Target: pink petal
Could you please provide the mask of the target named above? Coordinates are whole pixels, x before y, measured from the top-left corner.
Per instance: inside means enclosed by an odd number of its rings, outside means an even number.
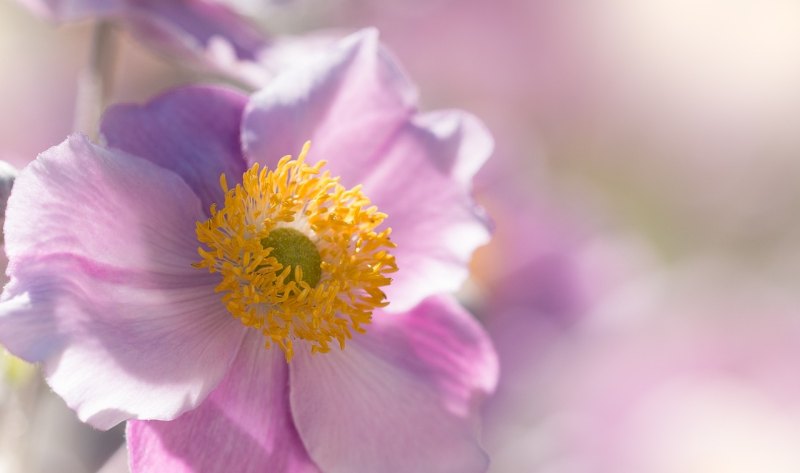
[[[229,182],[235,183],[240,179],[245,169],[240,143],[240,129],[242,113],[247,97],[239,92],[218,87],[205,87],[195,86],[178,88],[166,93],[144,105],[120,105],[112,107],[103,118],[101,129],[109,147],[116,148],[149,160],[180,175],[201,199],[203,208],[206,212],[212,202],[221,202],[223,197],[219,183],[220,173],[226,173]]]
[[[59,23],[90,19],[101,20],[112,20],[125,25],[141,41],[161,53],[166,52],[239,81],[258,83],[263,73],[259,73],[257,59],[268,47],[268,41],[258,28],[237,12],[236,2],[229,0],[16,0],[37,16]]]
[[[259,75],[253,77],[252,85],[257,89],[261,89],[270,84],[272,78],[288,69],[314,60],[320,55],[332,50],[342,39],[350,34],[350,31],[334,28],[329,28],[295,35],[283,35],[273,38],[269,46],[259,54],[258,63]]]
[[[36,15],[59,22],[82,20],[92,18],[113,18],[129,22],[134,29],[134,33],[142,36],[142,40],[174,52],[182,52],[200,55],[207,49],[212,38],[221,38],[228,42],[240,59],[255,60],[258,54],[266,45],[264,37],[258,30],[234,10],[228,2],[217,0],[16,0]]]
[[[223,376],[243,336],[244,328],[227,314],[214,290],[215,278],[190,266],[197,258],[194,221],[204,217],[198,199],[179,176],[139,158],[104,150],[77,136],[44,153],[19,174],[9,201],[5,228],[10,280],[0,303],[0,341],[13,353],[31,362],[42,362],[50,385],[82,419],[103,430],[129,418],[170,419],[199,404]]]
[[[471,178],[489,156],[493,146],[491,137],[479,121],[466,113],[454,111],[415,115],[415,91],[398,67],[379,45],[375,31],[366,30],[343,40],[329,52],[290,69],[253,97],[245,112],[243,136],[247,159],[273,166],[282,155],[297,153],[305,140],[312,140],[310,160],[326,159],[332,174],[341,176],[345,186],[363,184],[367,194],[378,207],[389,215],[388,223],[393,229],[393,240],[399,245],[395,254],[400,268],[387,292],[391,311],[408,310],[428,295],[456,290],[467,276],[467,264],[474,249],[488,240],[486,224],[469,196]]]
[[[415,110],[416,91],[389,55],[379,44],[377,31],[369,29],[350,35],[328,50],[317,53],[304,63],[292,62],[295,66],[278,75],[269,85],[253,97],[247,107],[243,124],[243,141],[248,160],[273,167],[281,157],[287,154],[297,155],[306,140],[312,140],[312,156],[330,161],[328,167],[336,175],[342,176],[344,183],[349,186],[356,185],[364,174],[364,164],[372,168],[375,156],[398,129],[406,123]]]
[[[437,473],[442,472],[465,473],[485,471],[488,462],[476,439],[475,426],[478,402],[494,389],[497,377],[497,361],[489,340],[471,316],[449,299],[432,298],[425,301],[412,312],[385,316],[394,318],[391,324],[371,327],[368,334],[350,341],[343,351],[335,350],[323,355],[298,354],[290,365],[291,406],[297,428],[312,459],[327,473],[367,473],[380,471]]]
[[[394,275],[392,284],[385,289],[390,304],[387,309],[393,312],[408,311],[427,296],[456,291],[468,276],[468,264],[475,249],[489,241],[488,222],[471,198],[471,179],[489,156],[493,146],[491,137],[479,120],[469,114],[458,111],[442,111],[417,116],[398,132],[383,152],[382,159],[362,183],[365,192],[382,211],[388,214],[387,225],[392,228],[392,239],[398,246],[393,252],[400,270]]]
[[[291,419],[288,396],[288,368],[281,350],[264,348],[263,336],[255,332],[251,332],[226,377],[201,406],[172,421],[129,421],[127,436],[132,473],[145,472],[217,472],[258,473],[270,471],[292,473],[319,473],[303,447]]]
[[[190,57],[204,62],[214,40],[224,41],[231,49],[236,58],[241,60],[254,61],[257,57],[259,52],[268,45],[264,35],[244,18],[219,0],[127,0],[127,5],[122,19],[127,20],[134,33],[139,39],[160,51],[166,51]]]

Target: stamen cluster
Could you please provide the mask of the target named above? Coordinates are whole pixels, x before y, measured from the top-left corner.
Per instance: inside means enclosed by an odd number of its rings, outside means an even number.
[[[266,346],[276,345],[283,350],[288,362],[294,354],[293,341],[298,339],[310,342],[312,352],[327,352],[331,341],[336,340],[342,350],[353,331],[363,333],[363,325],[370,323],[373,310],[388,304],[382,288],[392,281],[387,275],[397,270],[395,259],[389,252],[395,245],[390,239],[391,228],[376,230],[387,216],[379,211],[363,193],[360,185],[347,190],[327,171],[321,172],[324,162],[309,165],[305,161],[309,146],[307,142],[297,159],[285,155],[273,171],[254,165],[244,173],[241,183],[230,189],[223,173],[219,180],[225,196],[222,208],[212,203],[209,220],[196,223],[197,237],[202,246],[198,250],[202,260],[194,266],[221,274],[222,280],[216,287],[228,311],[245,325],[260,330],[266,338]],[[269,238],[277,229],[292,229],[292,236],[299,232],[313,244],[311,248],[305,240],[294,253],[291,247],[275,249],[273,241],[293,241],[285,238]],[[314,269],[317,261],[320,269],[314,277],[304,276],[303,267]],[[280,254],[295,254],[291,262]]]

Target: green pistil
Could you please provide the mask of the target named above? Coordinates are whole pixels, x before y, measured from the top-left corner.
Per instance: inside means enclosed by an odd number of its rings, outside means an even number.
[[[261,243],[264,248],[272,248],[270,255],[275,258],[283,267],[291,266],[292,275],[298,265],[302,270],[302,279],[312,287],[316,286],[321,277],[321,256],[315,245],[308,237],[298,230],[283,227],[272,230],[266,238],[261,239]]]

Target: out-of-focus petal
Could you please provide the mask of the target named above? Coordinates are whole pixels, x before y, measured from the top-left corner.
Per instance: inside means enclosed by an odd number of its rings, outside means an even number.
[[[266,38],[248,19],[237,13],[234,3],[222,0],[17,0],[37,16],[59,23],[90,19],[116,21],[125,26],[140,40],[159,52],[172,54],[200,66],[248,83],[257,81],[249,80],[255,71],[256,60],[269,44]]]
[[[414,311],[404,314],[378,314],[378,317],[395,317],[390,324],[370,327],[370,334],[351,340],[344,351],[335,349],[324,355],[298,354],[290,365],[291,406],[296,425],[311,457],[323,471],[331,473],[345,472],[350,473],[385,471],[397,472],[464,473],[485,471],[488,461],[476,438],[475,415],[479,401],[494,388],[497,377],[497,361],[490,342],[476,322],[452,300],[432,297],[419,305]]]
[[[199,407],[172,421],[129,421],[127,434],[132,472],[200,472],[234,471],[238,473],[258,473],[269,471],[292,473],[319,473],[308,456],[291,419],[288,395],[288,367],[280,350],[264,349],[264,341],[260,334],[252,332],[243,345],[227,376]]]
[[[213,291],[215,279],[190,267],[195,258],[194,221],[204,217],[197,197],[177,175],[141,159],[100,149],[81,137],[74,137],[45,153],[20,173],[11,196],[5,227],[10,280],[0,305],[0,341],[13,353],[31,362],[42,362],[50,385],[84,421],[104,430],[127,418],[170,419],[200,403],[222,378],[236,352],[244,330],[226,311]]]
[[[132,29],[134,35],[157,50],[185,56],[208,66],[216,67],[213,53],[214,42],[223,42],[231,52],[233,59],[241,61],[255,61],[259,54],[267,45],[265,37],[243,17],[239,15],[223,2],[210,0],[128,0],[122,18]]]
[[[247,97],[235,91],[216,87],[203,87],[197,86],[174,89],[144,105],[119,105],[111,108],[104,116],[101,127],[102,133],[109,146],[147,159],[180,175],[201,199],[203,210],[207,212],[211,202],[222,203],[223,197],[219,182],[221,172],[225,172],[229,183],[237,182],[246,168],[241,154],[240,131],[242,113]]]

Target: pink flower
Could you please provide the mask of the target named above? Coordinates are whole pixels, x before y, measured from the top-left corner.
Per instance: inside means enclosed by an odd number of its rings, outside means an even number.
[[[332,50],[282,74],[250,99],[231,90],[202,87],[179,88],[145,105],[112,107],[101,125],[105,148],[76,135],[46,152],[19,174],[9,202],[6,231],[10,281],[0,305],[0,340],[13,354],[42,364],[49,384],[83,420],[103,430],[129,418],[128,441],[133,471],[189,471],[460,472],[483,471],[488,463],[473,431],[480,399],[493,390],[497,376],[494,352],[481,327],[448,295],[467,277],[466,263],[475,247],[486,242],[489,235],[469,196],[470,179],[490,153],[493,141],[477,119],[461,111],[416,112],[416,91],[378,42],[373,30],[347,37]],[[304,161],[280,157],[304,149],[305,140],[313,142]],[[318,174],[321,158],[330,160]]]
[[[483,319],[485,327],[494,342],[502,375],[491,399],[484,405],[482,437],[484,447],[492,459],[491,472],[525,472],[558,471],[570,462],[535,463],[558,453],[548,450],[558,431],[549,431],[549,416],[557,417],[560,411],[548,412],[541,408],[541,394],[549,391],[554,378],[542,370],[564,351],[574,350],[576,334],[596,322],[594,313],[598,308],[613,302],[618,294],[653,270],[653,258],[646,244],[634,236],[610,229],[598,212],[590,214],[571,204],[568,192],[548,193],[548,181],[529,179],[527,189],[514,188],[515,175],[504,169],[506,176],[501,187],[479,195],[492,215],[495,230],[491,242],[477,251],[473,263],[470,302]],[[577,396],[593,397],[598,390],[576,390]],[[594,472],[591,465],[583,465],[573,471]],[[561,400],[565,392],[557,392],[554,399]],[[574,366],[562,376],[568,376],[576,370]]]
[[[256,59],[267,43],[263,35],[225,1],[216,0],[18,0],[35,14],[53,21],[64,22],[93,18],[118,20],[126,26],[141,40],[160,51],[175,54],[194,61],[201,65],[224,71],[228,74],[246,75],[246,64]]]

